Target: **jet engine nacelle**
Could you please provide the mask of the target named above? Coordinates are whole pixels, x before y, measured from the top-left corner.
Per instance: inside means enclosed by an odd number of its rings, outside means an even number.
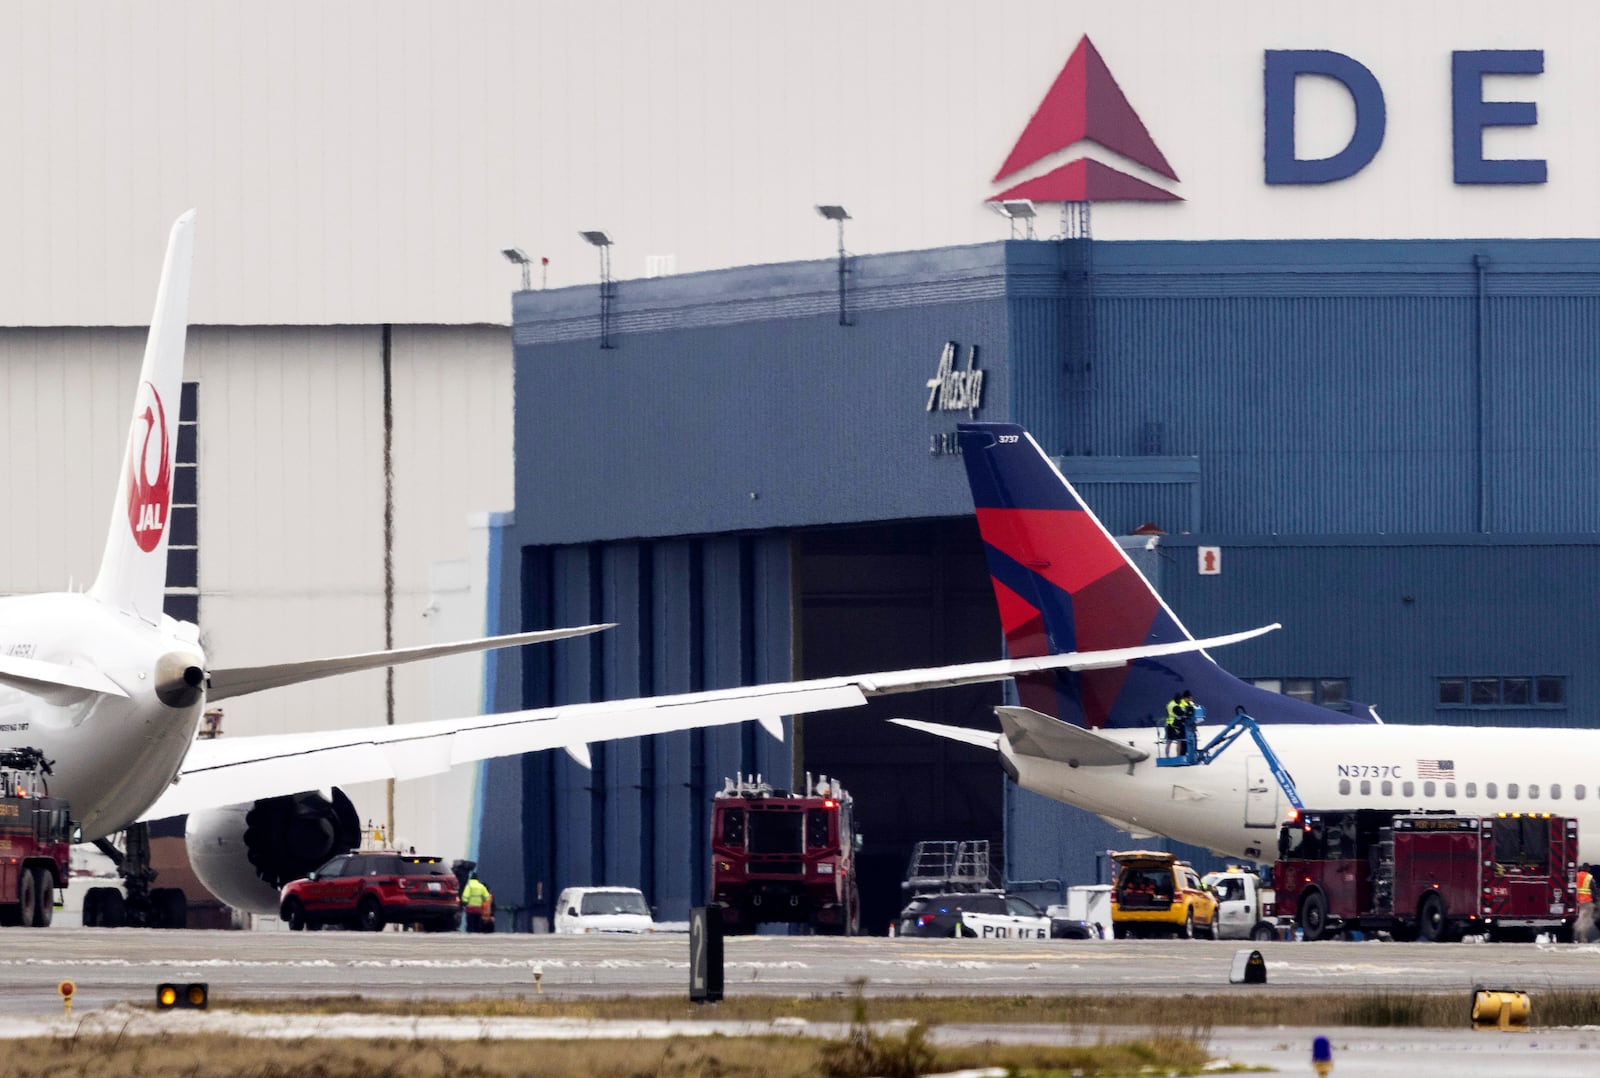
[[[329,798],[316,790],[189,814],[185,838],[191,865],[198,879],[219,899],[233,907],[253,913],[277,915],[280,888],[289,881],[306,876],[336,854],[360,847],[361,827],[353,803],[336,787]]]

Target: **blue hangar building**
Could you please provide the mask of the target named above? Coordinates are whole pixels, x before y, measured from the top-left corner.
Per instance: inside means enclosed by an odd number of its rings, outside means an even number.
[[[1050,451],[1114,534],[1132,534],[1144,568],[1193,632],[1208,636],[1280,620],[1286,628],[1217,656],[1235,673],[1331,707],[1369,701],[1389,722],[1587,726],[1600,722],[1600,682],[1591,658],[1600,570],[1600,241],[1115,242],[1067,238],[746,268],[514,295],[516,512],[493,533],[491,628],[502,632],[608,620],[617,629],[500,662],[489,689],[502,709],[997,658],[1002,641],[953,431],[965,418],[1021,422]],[[794,720],[783,743],[752,723],[593,746],[592,772],[560,752],[492,762],[484,772],[478,857],[520,929],[545,916],[562,886],[639,885],[666,919],[706,901],[710,796],[738,771],[789,786],[805,771],[837,776],[853,794],[865,844],[859,865],[865,930],[880,933],[894,913],[910,844],[924,838],[990,838],[1010,879],[1104,880],[1106,851],[1130,841],[1102,820],[1011,787],[991,755],[885,723],[896,715],[995,729],[996,686],[882,698],[864,709]]]

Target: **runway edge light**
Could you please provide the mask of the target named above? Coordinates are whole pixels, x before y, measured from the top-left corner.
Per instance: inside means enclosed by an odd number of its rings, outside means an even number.
[[[193,982],[182,986],[171,983],[158,984],[156,991],[157,1010],[184,1009],[208,1009],[209,997],[208,984],[201,982]]]
[[[1320,1035],[1313,1039],[1312,1052],[1312,1066],[1314,1071],[1320,1078],[1324,1078],[1331,1073],[1333,1064],[1332,1058],[1331,1043],[1327,1037]]]

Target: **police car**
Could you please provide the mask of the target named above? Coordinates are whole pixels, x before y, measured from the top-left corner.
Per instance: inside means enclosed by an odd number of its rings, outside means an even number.
[[[997,891],[945,892],[914,897],[901,913],[896,926],[900,936],[960,938],[1042,940],[1052,938],[1052,920],[1027,900]]]

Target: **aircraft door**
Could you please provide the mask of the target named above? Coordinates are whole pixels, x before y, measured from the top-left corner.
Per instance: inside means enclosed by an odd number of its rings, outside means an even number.
[[[1252,753],[1246,756],[1246,779],[1245,826],[1255,828],[1276,828],[1280,822],[1279,791],[1276,781],[1265,758],[1258,754]]]

